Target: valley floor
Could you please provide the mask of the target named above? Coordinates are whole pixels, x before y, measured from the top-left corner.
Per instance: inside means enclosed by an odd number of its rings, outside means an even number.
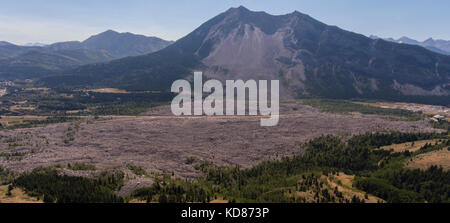
[[[309,106],[297,104],[281,104],[281,117],[277,127],[261,127],[259,116],[193,116],[176,117],[171,115],[169,106],[164,106],[153,109],[140,116],[100,116],[95,119],[91,117],[67,123],[52,124],[41,127],[0,131],[0,165],[18,172],[27,171],[40,166],[66,165],[76,163],[83,163],[95,166],[96,170],[86,171],[69,171],[68,175],[93,176],[101,170],[115,168],[122,169],[129,177],[119,194],[127,194],[139,187],[152,184],[152,180],[134,173],[127,166],[131,165],[141,168],[147,173],[169,173],[176,177],[188,178],[198,176],[198,172],[193,167],[192,162],[206,161],[219,165],[239,165],[243,167],[249,167],[262,161],[302,153],[301,145],[311,139],[328,134],[347,136],[360,133],[380,131],[425,132],[441,132],[442,130],[432,128],[427,120],[409,121],[385,116],[356,114],[335,114],[322,112]]]

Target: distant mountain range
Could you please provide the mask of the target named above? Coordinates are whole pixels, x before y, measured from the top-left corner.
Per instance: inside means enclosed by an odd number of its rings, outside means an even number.
[[[22,46],[35,47],[44,47],[48,45],[49,44],[46,44],[37,42],[35,43],[27,43],[24,45]]]
[[[103,62],[130,56],[136,56],[151,53],[161,49],[171,44],[171,41],[166,41],[156,37],[149,37],[128,33],[120,33],[110,30],[90,37],[82,42],[76,41],[54,43],[49,45],[39,44],[29,44],[26,46],[20,46],[5,42],[0,42],[0,78],[30,78],[53,74],[68,69],[72,69],[81,65]]]
[[[439,54],[418,46],[394,43],[380,39],[372,39],[359,34],[343,30],[335,26],[329,26],[299,12],[276,16],[270,15],[264,12],[254,12],[242,7],[230,9],[206,22],[186,36],[166,48],[151,54],[115,60],[110,62],[83,66],[67,72],[62,76],[49,77],[41,80],[43,85],[74,88],[97,87],[114,87],[132,90],[168,90],[173,81],[180,78],[192,79],[192,70],[202,70],[208,78],[227,79],[280,79],[281,86],[281,98],[295,98],[309,96],[315,96],[331,98],[362,98],[419,101],[431,102],[432,98],[438,102],[450,104],[450,56]]]
[[[432,38],[430,38],[422,42],[406,37],[402,37],[398,39],[389,38],[385,38],[383,39],[389,41],[393,42],[406,44],[417,45],[421,46],[435,52],[443,54],[450,55],[450,41],[444,40],[435,40]],[[376,39],[381,38],[372,34],[369,38]]]
[[[5,41],[0,41],[0,46],[7,46],[14,45],[10,43]]]

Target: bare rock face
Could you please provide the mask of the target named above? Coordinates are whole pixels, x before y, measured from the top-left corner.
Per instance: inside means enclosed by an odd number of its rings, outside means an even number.
[[[231,31],[230,35],[224,36],[220,29],[213,32],[207,37],[206,41],[213,39],[218,39],[218,41],[210,54],[201,61],[208,67],[205,73],[207,77],[224,81],[228,79],[233,80],[239,79],[246,80],[250,79],[263,80],[276,80],[283,79],[284,84],[289,82],[291,86],[303,87],[303,81],[305,80],[304,67],[300,59],[296,59],[297,52],[285,47],[284,42],[287,35],[293,31],[289,28],[280,30],[271,35],[264,33],[260,28],[247,24],[241,24]],[[292,94],[294,89],[290,89],[289,86],[284,86],[281,90],[281,94],[286,98],[295,98],[296,95]],[[292,66],[285,66],[282,59],[293,60]]]
[[[183,78],[192,79],[192,70],[202,70],[207,77],[222,80],[249,79],[262,80],[280,80],[280,97],[286,99],[309,95],[331,98],[362,98],[410,101],[422,103],[430,103],[431,98],[441,104],[450,105],[450,56],[439,54],[418,46],[391,42],[380,39],[372,39],[365,36],[322,23],[309,16],[296,11],[285,15],[270,15],[264,12],[255,12],[242,7],[230,9],[209,20],[187,35],[168,47],[152,54],[119,60],[108,63],[85,66],[68,73],[66,78],[49,78],[43,81],[60,85],[85,87],[85,83],[133,90],[168,90],[173,81]]]
[[[178,45],[196,43],[191,52],[200,57],[208,77],[221,80],[232,79],[280,79],[282,98],[290,98],[305,94],[310,94],[331,97],[375,97],[382,98],[389,95],[424,96],[448,96],[450,92],[450,57],[433,53],[422,48],[408,45],[391,43],[379,39],[375,40],[331,26],[322,23],[304,14],[297,12],[285,15],[275,16],[262,12],[253,12],[243,7],[229,9],[201,26],[187,37],[182,39]],[[194,43],[191,39],[198,39]]]

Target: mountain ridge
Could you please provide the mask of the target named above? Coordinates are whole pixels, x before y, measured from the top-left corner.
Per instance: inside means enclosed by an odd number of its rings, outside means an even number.
[[[230,9],[208,20],[193,31],[163,50],[147,55],[127,58],[106,63],[85,66],[64,73],[64,76],[42,79],[43,83],[52,86],[77,87],[85,88],[94,86],[115,87],[133,90],[168,90],[173,80],[181,78],[191,79],[193,70],[203,70],[206,78],[228,79],[280,79],[282,98],[297,98],[301,96],[311,96],[336,98],[402,99],[428,97],[447,97],[450,92],[450,57],[435,53],[418,46],[394,43],[378,39],[374,40],[363,35],[341,29],[335,26],[330,26],[299,12],[295,12],[284,15],[271,15],[264,12],[254,12],[242,7]]]
[[[59,42],[43,46],[20,46],[12,44],[6,44],[0,45],[0,78],[29,78],[38,77],[44,75],[55,74],[63,70],[70,69],[86,64],[104,62],[125,57],[141,55],[157,51],[171,44],[173,41],[168,41],[155,37],[150,37],[128,33],[119,33],[115,31],[110,30],[94,35],[83,41],[73,41]]]
[[[400,39],[388,38],[381,38],[377,36],[371,34],[370,38],[374,39],[378,39],[378,38],[393,42],[405,44],[418,45],[430,50],[434,52],[446,55],[450,55],[450,41],[438,39],[436,40],[432,38],[431,37],[421,42],[417,40],[404,36],[399,38]]]

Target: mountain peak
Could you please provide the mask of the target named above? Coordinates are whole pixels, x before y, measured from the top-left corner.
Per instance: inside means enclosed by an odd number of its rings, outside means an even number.
[[[307,16],[307,15],[296,10],[291,13],[287,15],[289,15],[298,17],[302,17]]]
[[[399,40],[413,40],[410,38],[405,36],[401,36],[403,37],[399,38]]]
[[[450,58],[431,52],[419,47],[385,41],[373,41],[362,35],[325,24],[297,11],[283,15],[273,15],[260,11],[251,11],[241,6],[236,8],[231,8],[207,21],[193,31],[170,46],[152,54],[120,60],[99,66],[85,66],[69,74],[77,77],[72,86],[82,85],[86,82],[103,86],[137,90],[167,90],[175,79],[191,78],[191,71],[201,69],[208,78],[221,80],[234,79],[243,79],[267,80],[280,79],[283,83],[279,93],[282,98],[295,98],[301,95],[338,98],[370,98],[379,99],[395,97],[400,94],[408,97],[413,95],[430,96],[446,96],[450,94],[448,86],[450,78]],[[118,41],[102,41],[98,45],[107,47],[118,45]],[[119,45],[123,45],[130,41],[120,41]]]
[[[97,34],[97,36],[100,35],[114,35],[121,34],[119,32],[109,29],[101,33]]]
[[[234,7],[230,8],[233,9],[243,12],[252,12],[250,10],[245,7],[241,5],[239,7],[233,8]]]
[[[244,15],[253,12],[243,6],[238,6],[240,7],[233,7],[229,9],[224,13],[229,14],[230,14],[234,16],[240,15]]]
[[[400,38],[396,41],[394,40],[395,42],[409,44],[417,45],[419,42],[415,40],[405,36],[404,36]],[[389,41],[391,41],[390,39]]]
[[[422,43],[428,44],[433,43],[434,43],[434,39],[430,37],[431,38],[429,38]]]
[[[91,36],[87,39],[82,42],[85,43],[98,40],[102,41],[106,39],[113,38],[116,36],[118,36],[120,33],[110,29],[108,30],[107,30],[98,34],[93,35]]]
[[[415,45],[421,46],[429,50],[437,53],[446,55],[450,55],[450,41],[442,40],[437,40],[432,38],[428,38],[428,39],[422,42],[416,40],[405,36],[402,37],[398,39],[388,38],[383,38],[384,40],[397,43]],[[371,35],[370,38],[375,39],[376,36]]]
[[[120,33],[114,30],[109,29],[106,31],[102,33]]]

